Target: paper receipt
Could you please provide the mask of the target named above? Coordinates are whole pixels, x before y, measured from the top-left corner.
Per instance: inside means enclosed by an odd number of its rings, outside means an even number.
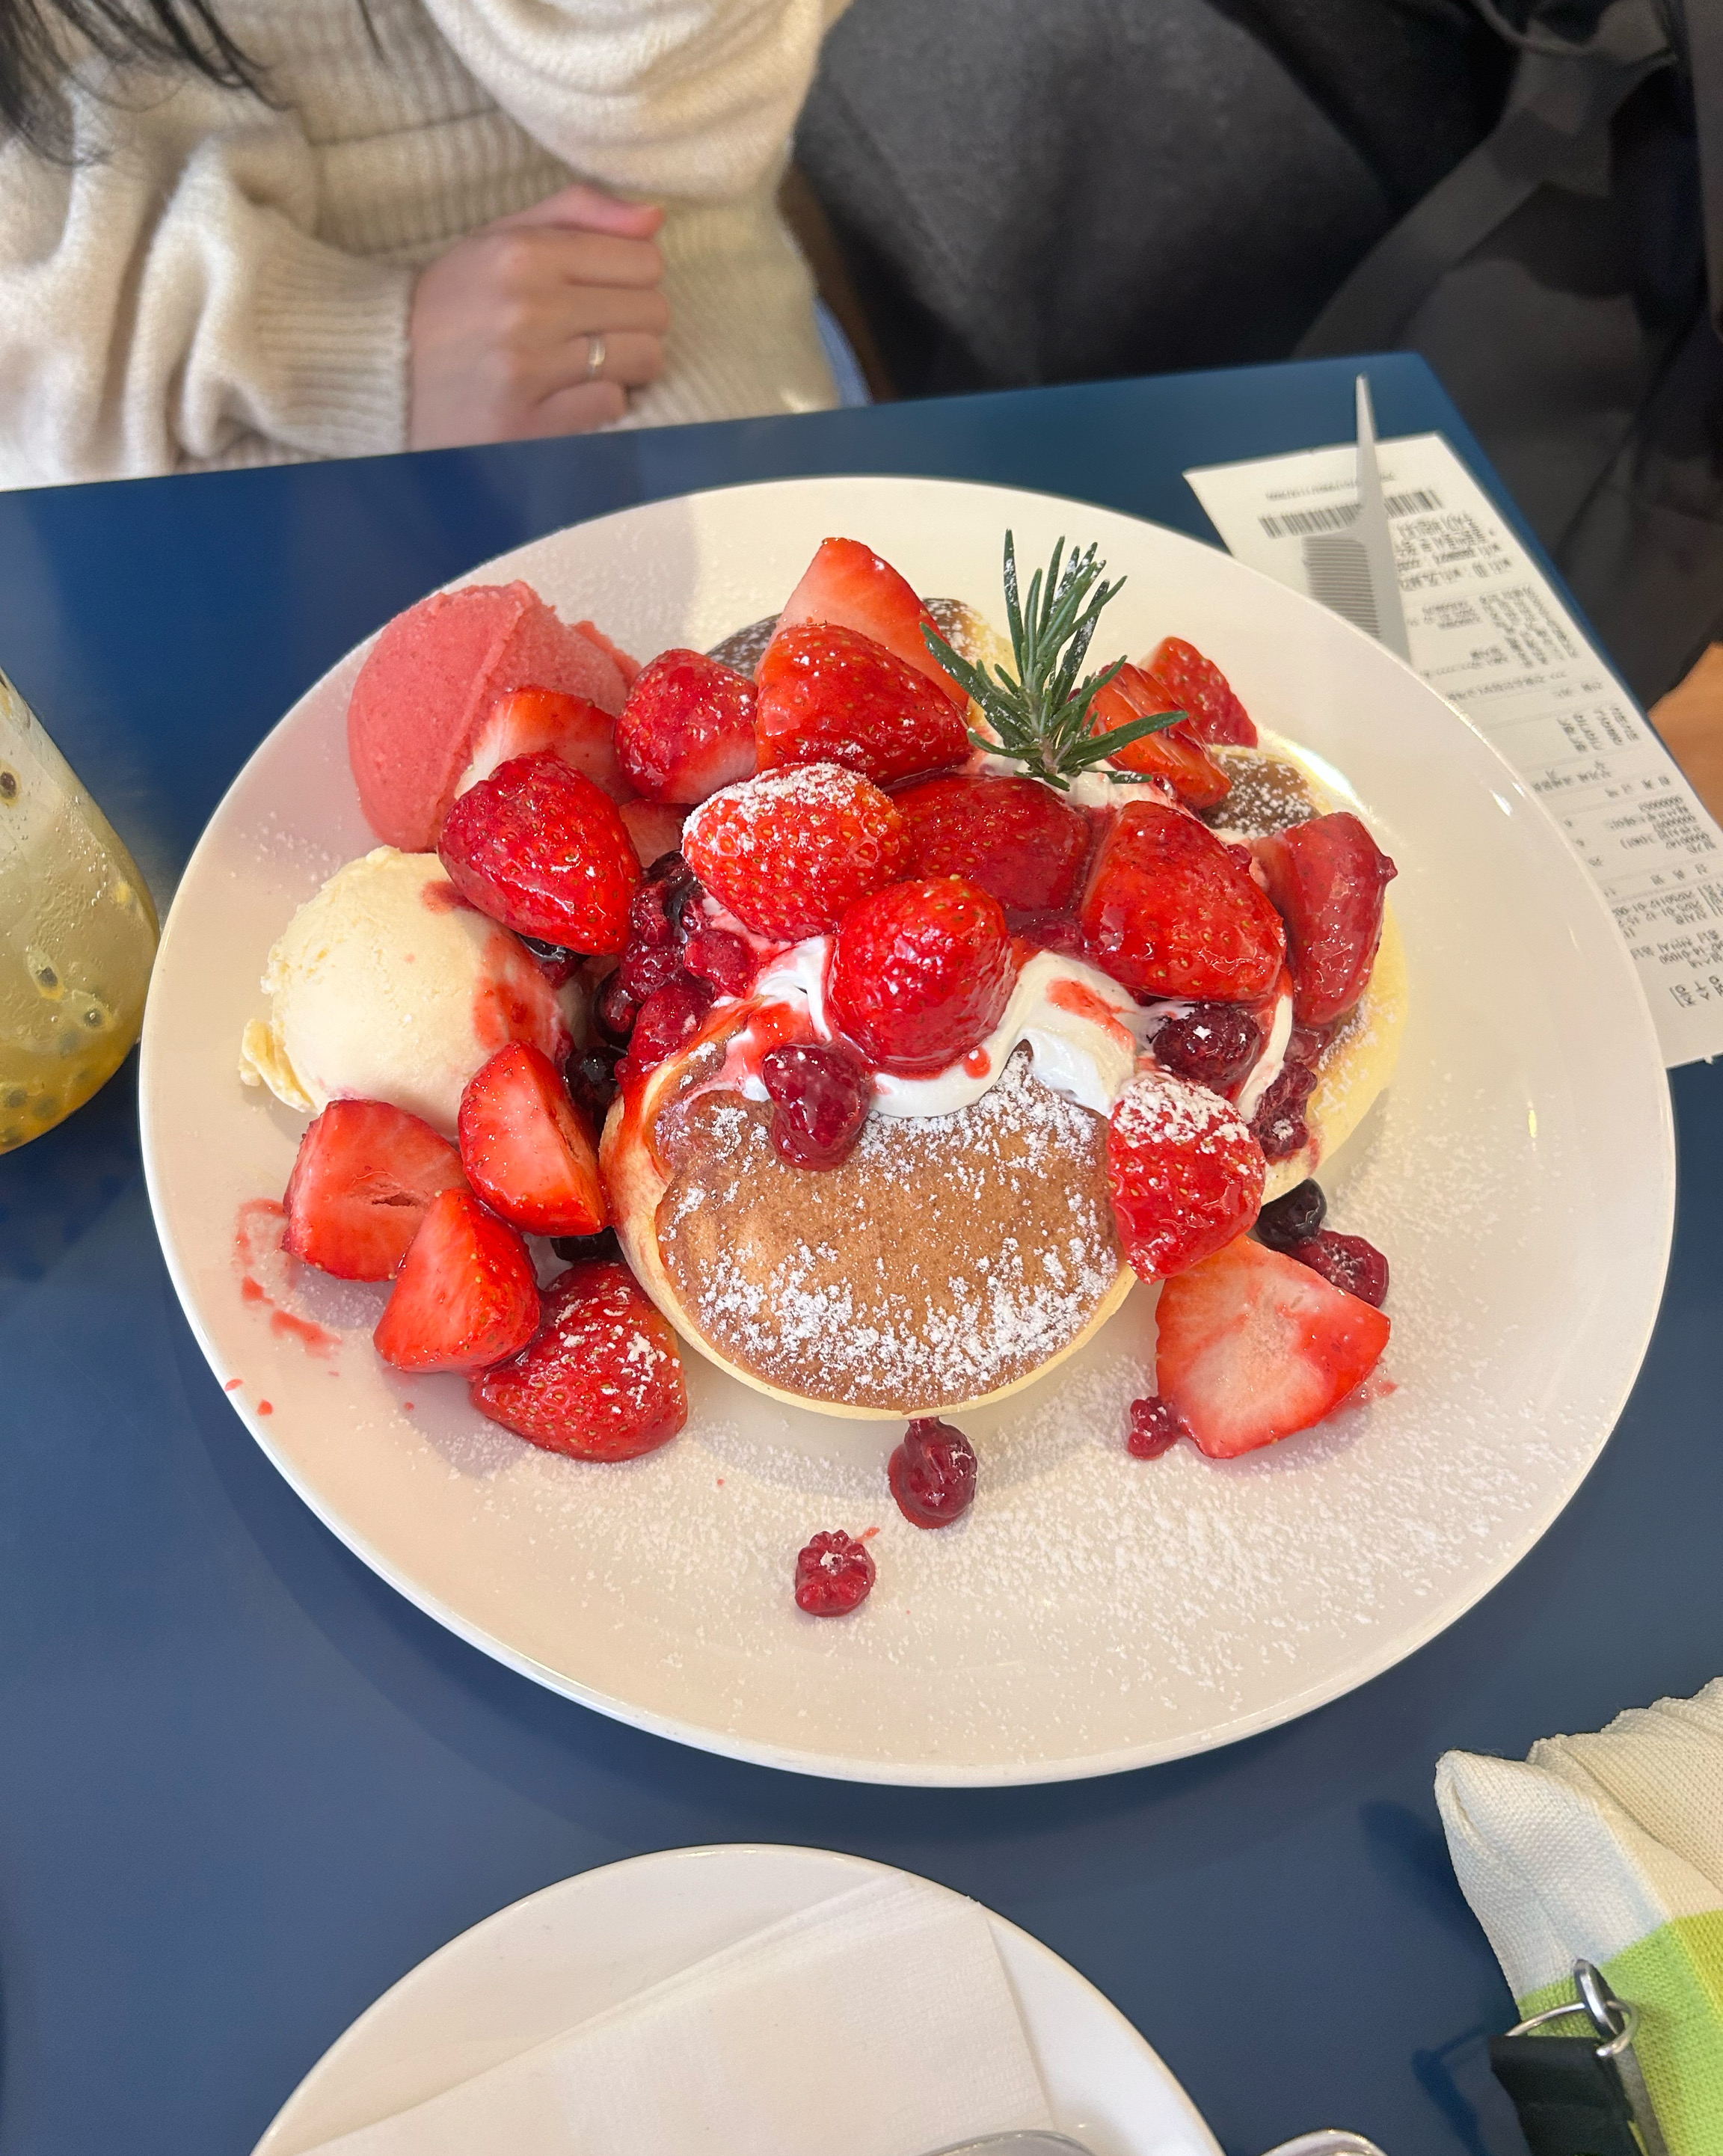
[[[1491,740],[1551,809],[1613,911],[1637,964],[1669,1067],[1723,1053],[1723,834],[1621,684],[1451,447],[1438,434],[1381,441],[1378,454],[1414,668]],[[1287,456],[1192,470],[1184,475],[1232,553],[1373,630],[1372,601],[1352,524],[1356,514],[1356,449],[1348,444]]]

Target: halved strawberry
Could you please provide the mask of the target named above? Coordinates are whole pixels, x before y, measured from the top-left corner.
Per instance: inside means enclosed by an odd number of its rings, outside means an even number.
[[[1114,752],[1111,760],[1123,768],[1167,781],[1182,800],[1196,809],[1211,806],[1223,799],[1231,789],[1231,781],[1218,762],[1180,725],[1137,738]],[[1132,720],[1178,707],[1141,670],[1127,663],[1095,696],[1091,703],[1091,731],[1099,736],[1128,725]]]
[[[970,752],[964,714],[927,676],[866,635],[838,624],[806,622],[776,634],[756,670],[761,691],[755,719],[759,770],[818,762],[836,762],[885,787],[961,762]]]
[[[903,875],[909,862],[903,819],[891,800],[876,786],[852,771],[827,762],[771,772],[715,795],[690,814],[682,834],[685,859],[713,896],[758,935],[797,940],[832,928],[848,908]]]
[[[1107,1137],[1108,1177],[1121,1244],[1127,1259],[1141,1278],[1157,1280],[1178,1274],[1246,1233],[1259,1211],[1266,1169],[1263,1152],[1235,1108],[1218,1093],[1161,1070],[1138,1075],[1127,1084],[1113,1108]]]
[[[593,955],[620,951],[627,941],[628,909],[640,873],[633,846],[613,801],[590,780],[549,752],[511,760],[456,798],[444,823],[438,846],[438,856],[455,887],[472,905],[520,933]]]
[[[539,1328],[540,1304],[533,1265],[520,1237],[466,1190],[445,1190],[432,1199],[397,1273],[389,1301],[372,1335],[381,1358],[397,1368],[416,1372],[474,1371],[519,1352]]]
[[[895,795],[895,804],[907,827],[911,874],[924,877],[954,874],[967,877],[1011,909],[1019,911],[1060,911],[1074,905],[1092,841],[1089,820],[1048,786],[1032,778],[959,773],[922,781]]]
[[[935,684],[962,711],[967,708],[967,693],[938,665],[924,639],[923,625],[934,626],[933,618],[909,583],[894,568],[860,542],[835,536],[823,542],[779,615],[775,635],[808,620],[833,624],[869,637]]]
[[[1182,1416],[1203,1451],[1225,1459],[1274,1441],[1317,1422],[1350,1394],[1375,1368],[1390,1335],[1390,1322],[1380,1311],[1331,1285],[1311,1268],[1245,1236],[1165,1283],[1157,1306],[1157,1391]]]
[[[1285,943],[1279,916],[1239,855],[1188,814],[1157,802],[1136,800],[1126,806],[1103,841],[1080,909],[1080,921],[1098,964],[1138,995],[1233,1002],[1254,1001],[1268,994],[1279,975]]]
[[[631,792],[618,759],[614,730],[618,722],[597,704],[575,696],[539,687],[523,687],[497,697],[475,732],[469,762],[459,789],[463,792],[514,757],[552,752],[613,798],[620,801]]]
[[[339,1278],[387,1280],[398,1267],[433,1198],[440,1191],[467,1187],[456,1149],[421,1119],[396,1106],[373,1101],[340,1100],[331,1101],[305,1132],[285,1196],[285,1247],[297,1258]]]
[[[666,855],[679,850],[685,812],[678,805],[631,799],[618,803],[618,811],[643,871]]]
[[[1301,1024],[1325,1025],[1338,1019],[1356,1003],[1369,979],[1381,934],[1387,885],[1397,873],[1394,862],[1382,852],[1362,823],[1348,811],[1310,819],[1254,843],[1252,850],[1267,882],[1269,896],[1287,925],[1289,966],[1295,983],[1294,1014]]]
[[[1164,700],[1160,707],[1182,709],[1187,715],[1186,730],[1197,742],[1254,747],[1258,743],[1257,730],[1221,670],[1184,639],[1170,637],[1164,639],[1142,664],[1141,670],[1154,682]]]
[[[577,1263],[555,1279],[543,1296],[543,1327],[531,1342],[511,1359],[472,1378],[470,1399],[484,1414],[549,1450],[594,1460],[621,1460],[649,1452],[676,1435],[685,1423],[688,1401],[674,1333],[622,1264],[601,1260]]]
[[[756,765],[754,722],[757,691],[748,676],[695,650],[674,648],[659,654],[639,670],[616,723],[616,742],[622,768],[633,790],[649,801],[690,804],[702,801],[719,788],[751,776]]]
[[[838,922],[828,981],[830,1006],[844,1033],[877,1067],[911,1073],[948,1065],[979,1043],[1001,1019],[1015,976],[1013,948],[1003,909],[990,894],[960,876],[899,882],[853,906]]]
[[[459,1121],[461,1162],[475,1191],[501,1216],[525,1231],[549,1236],[582,1236],[600,1232],[609,1219],[593,1139],[550,1058],[530,1045],[515,1043],[504,1048],[476,1073],[462,1095]]]

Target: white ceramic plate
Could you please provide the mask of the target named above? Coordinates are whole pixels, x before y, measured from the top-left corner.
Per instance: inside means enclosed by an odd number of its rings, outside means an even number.
[[[773,483],[652,504],[552,535],[474,573],[528,578],[572,619],[587,614],[636,652],[708,644],[777,606],[827,533],[864,537],[925,591],[971,598],[997,617],[1001,533],[1013,526],[1021,561],[1044,561],[1057,536],[1098,544],[1129,584],[1106,617],[1106,655],[1180,633],[1218,659],[1254,715],[1343,772],[1401,873],[1392,893],[1409,952],[1412,1012],[1397,1081],[1326,1175],[1337,1225],[1369,1235],[1392,1260],[1391,1395],[1347,1408],[1316,1431],[1228,1464],[1182,1445],[1151,1464],[1123,1452],[1127,1403],[1152,1385],[1152,1296],[1140,1290],[1085,1354],[998,1408],[966,1419],[983,1462],[982,1494],[964,1523],[926,1533],[897,1515],[881,1469],[899,1429],[783,1410],[690,1357],[691,1423],[672,1446],[626,1466],[569,1463],[485,1424],[454,1378],[408,1382],[384,1369],[368,1344],[383,1292],[304,1276],[262,1284],[340,1336],[334,1353],[311,1353],[267,1302],[246,1299],[234,1251],[238,1209],[283,1190],[303,1123],[236,1079],[237,1049],[271,941],[323,876],[371,844],[346,765],[344,711],[359,651],[306,694],[245,766],[192,858],[164,935],[144,1033],[144,1153],[163,1248],[191,1322],[245,1422],[295,1490],[355,1551],[428,1612],[508,1664],[600,1710],[704,1748],[820,1774],[908,1783],[997,1784],[1098,1774],[1189,1753],[1286,1720],[1374,1676],[1454,1621],[1530,1549],[1570,1497],[1608,1435],[1639,1367],[1660,1296],[1673,1216],[1673,1144],[1666,1083],[1649,1019],[1617,928],[1551,820],[1493,749],[1402,665],[1332,614],[1223,555],[1162,529],[1075,502],[958,483],[864,477]],[[803,1617],[788,1593],[794,1552],[819,1527],[877,1526],[878,1586],[861,1613],[839,1622]]]
[[[258,2145],[254,2156],[291,2156],[406,2108],[524,2051],[727,1945],[890,1870],[854,1856],[782,1846],[726,1845],[648,1855],[563,1881],[511,1906],[456,1938],[397,1983],[340,2038],[300,2084]],[[1058,2129],[1085,2141],[1096,2156],[1219,2156],[1218,2146],[1182,2089],[1149,2046],[1101,1994],[1038,1940],[990,1912],[989,1922]]]

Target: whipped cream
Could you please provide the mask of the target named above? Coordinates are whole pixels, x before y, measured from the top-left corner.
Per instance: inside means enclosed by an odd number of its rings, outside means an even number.
[[[1278,997],[1274,1015],[1263,1052],[1246,1077],[1236,1099],[1238,1111],[1248,1126],[1252,1122],[1263,1097],[1281,1074],[1293,1028],[1293,1004],[1291,995],[1283,991]]]
[[[876,1071],[874,1109],[885,1116],[920,1117],[950,1114],[978,1101],[997,1081],[1018,1045],[1027,1044],[1040,1083],[1105,1117],[1135,1072],[1138,1054],[1152,1019],[1120,985],[1093,967],[1065,955],[1038,951],[1021,967],[1001,1020],[975,1050],[943,1070],[915,1078]],[[784,1004],[804,1013],[817,1039],[831,1040],[837,1032],[826,1008],[825,980],[832,938],[817,936],[785,949],[762,970],[750,993],[762,1004]],[[762,1081],[749,1070],[739,1086],[746,1097],[762,1101],[767,1097]],[[746,1034],[735,1044],[746,1062]]]
[[[1105,808],[1122,806],[1131,798],[1126,788],[1141,786],[1154,788],[1154,798],[1165,798],[1156,781],[1148,776],[1120,770],[1106,759],[1073,777],[1061,798],[1079,808]],[[1032,775],[1020,761],[992,751],[982,754],[974,768],[985,775],[1018,778]]]

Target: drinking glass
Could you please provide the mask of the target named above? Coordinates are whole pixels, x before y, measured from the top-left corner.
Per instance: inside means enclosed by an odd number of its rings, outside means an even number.
[[[0,671],[0,1154],[13,1150],[57,1124],[92,1096],[113,1075],[138,1036],[159,928],[152,900],[124,845],[4,673]]]

